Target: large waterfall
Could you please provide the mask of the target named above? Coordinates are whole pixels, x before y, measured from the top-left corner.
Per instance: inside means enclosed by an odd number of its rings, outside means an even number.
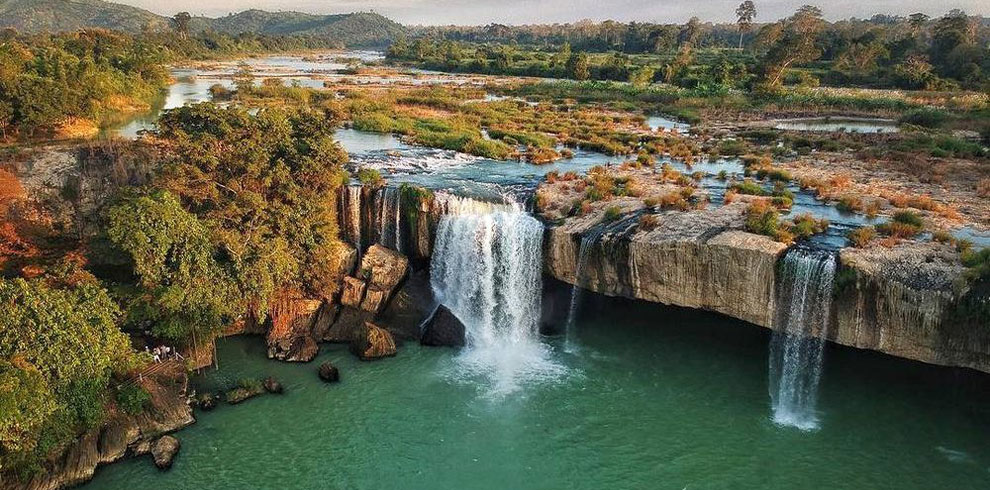
[[[835,253],[798,247],[790,250],[782,260],[776,280],[776,308],[769,355],[769,384],[774,422],[810,431],[818,427],[816,408],[818,387],[822,366],[824,344],[827,333],[836,262]]]
[[[401,232],[401,193],[399,188],[391,187],[383,187],[375,193],[376,207],[377,243],[404,254]]]
[[[435,248],[431,263],[431,285],[438,299],[463,321],[467,329],[467,347],[459,358],[460,374],[482,379],[492,394],[501,395],[515,391],[527,380],[557,376],[562,369],[549,360],[549,350],[538,338],[542,285],[542,224],[524,211],[518,204],[493,204],[437,192],[436,204],[442,212],[436,235]]]

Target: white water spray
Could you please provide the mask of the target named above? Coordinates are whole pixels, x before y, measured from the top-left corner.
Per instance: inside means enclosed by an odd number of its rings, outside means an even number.
[[[518,204],[493,204],[437,192],[435,203],[442,214],[437,230],[435,250],[431,262],[431,285],[437,298],[453,312],[466,325],[467,347],[459,358],[460,376],[483,379],[493,395],[503,395],[516,391],[527,381],[558,377],[563,369],[549,360],[549,349],[539,341],[538,326],[541,310],[542,277],[542,224],[524,211]]]
[[[825,338],[827,333],[836,262],[835,255],[829,252],[795,248],[788,252],[784,258],[777,278],[775,328],[771,338],[769,357],[770,391],[774,421],[779,424],[812,431],[818,427],[818,417],[816,411],[818,388],[821,373]]]

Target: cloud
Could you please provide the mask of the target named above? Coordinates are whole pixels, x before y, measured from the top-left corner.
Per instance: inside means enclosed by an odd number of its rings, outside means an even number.
[[[197,15],[220,16],[250,8],[270,10],[294,10],[323,14],[373,10],[404,24],[487,24],[492,22],[513,24],[571,22],[583,19],[681,23],[695,15],[705,21],[732,21],[735,7],[743,0],[657,0],[646,2],[639,0],[428,0],[230,0],[203,4],[202,0],[122,0],[122,2],[166,15],[185,10]],[[962,9],[972,14],[990,15],[990,0],[954,0],[935,2],[924,0],[874,0],[866,2],[861,0],[755,0],[759,11],[758,20],[771,21],[788,15],[802,4],[811,3],[821,6],[829,19],[843,19],[851,17],[867,18],[877,13],[884,13],[905,15],[920,11],[936,17],[954,8]]]

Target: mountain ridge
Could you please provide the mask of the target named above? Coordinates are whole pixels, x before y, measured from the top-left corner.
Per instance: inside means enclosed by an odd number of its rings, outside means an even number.
[[[379,14],[371,12],[359,12],[321,15],[290,11],[273,12],[256,9],[250,9],[219,18],[193,17],[190,21],[190,30],[194,32],[213,31],[229,34],[252,33],[279,36],[309,36],[339,39],[345,45],[382,45],[406,33],[405,27]],[[144,9],[102,0],[0,0],[0,28],[12,28],[24,33],[60,32],[91,28],[103,28],[136,34],[147,30],[158,31],[171,28],[171,19]]]

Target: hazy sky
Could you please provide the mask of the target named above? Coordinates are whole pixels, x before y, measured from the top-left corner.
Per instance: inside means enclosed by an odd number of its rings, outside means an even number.
[[[323,14],[373,10],[404,24],[485,24],[493,22],[516,24],[554,22],[570,22],[583,19],[603,20],[610,19],[626,21],[682,22],[696,15],[703,20],[722,21],[733,20],[733,11],[742,0],[501,0],[494,1],[480,0],[217,0],[209,3],[198,0],[115,0],[166,15],[185,10],[197,15],[219,16],[250,8],[270,10],[293,10]],[[990,15],[990,0],[755,0],[759,12],[757,21],[775,20],[789,14],[802,4],[809,3],[822,7],[828,19],[842,19],[852,17],[869,17],[876,13],[907,14],[920,11],[936,16],[956,7],[973,14]]]

